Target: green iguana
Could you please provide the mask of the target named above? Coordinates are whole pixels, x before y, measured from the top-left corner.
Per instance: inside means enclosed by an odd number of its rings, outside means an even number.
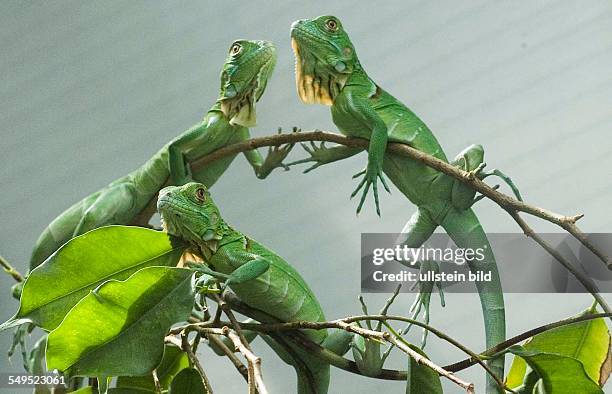
[[[182,186],[169,186],[160,191],[157,206],[162,218],[163,225],[167,232],[190,243],[191,251],[203,259],[202,272],[224,280],[231,289],[244,303],[281,321],[325,321],[324,313],[315,295],[297,271],[282,258],[262,245],[229,226],[223,219],[205,186],[199,183],[189,183]],[[330,366],[293,345],[289,345],[289,352],[268,337],[262,337],[275,350],[284,361],[294,366],[298,375],[298,393],[322,394],[327,393],[329,382]],[[337,331],[330,335],[324,330],[302,330],[303,334],[309,339],[337,353],[341,354],[347,350],[352,336],[345,331]],[[240,282],[232,282],[227,279],[239,269],[243,278]],[[250,270],[254,274],[248,280],[244,280]]]
[[[302,101],[309,104],[317,103],[330,106],[333,122],[345,136],[369,139],[367,167],[353,177],[364,175],[351,198],[364,188],[357,210],[358,214],[369,190],[372,186],[377,212],[380,216],[377,182],[379,178],[387,191],[389,191],[383,172],[418,209],[403,230],[405,245],[416,249],[427,240],[438,226],[442,226],[459,248],[485,248],[485,259],[481,262],[474,260],[468,262],[471,272],[489,271],[493,274],[490,282],[477,282],[484,316],[487,348],[505,340],[505,318],[503,294],[495,260],[486,236],[476,216],[470,207],[477,199],[474,191],[460,182],[410,158],[385,152],[388,141],[404,143],[444,161],[448,160],[439,143],[426,125],[403,104],[377,85],[362,68],[353,45],[339,20],[332,16],[321,16],[314,19],[297,20],[291,27],[292,46],[296,57],[296,81],[298,94]],[[312,148],[304,145],[311,157],[293,163],[315,162],[306,172],[325,164],[358,154],[362,149],[338,146],[329,148],[312,144]],[[483,151],[481,146],[472,146],[460,154],[453,163],[483,179],[490,175],[500,175],[516,190],[510,180],[498,171],[483,173]],[[503,377],[504,361],[501,357],[490,362],[496,374]],[[487,392],[497,392],[498,388],[494,380],[487,378]]]
[[[98,227],[114,224],[129,224],[156,194],[170,177],[170,183],[180,185],[193,179],[203,183],[209,187],[215,183],[233,161],[235,155],[222,158],[193,174],[190,173],[189,162],[220,148],[250,138],[248,127],[254,126],[256,121],[255,104],[263,94],[276,62],[276,50],[272,43],[265,41],[238,40],[232,43],[221,73],[221,87],[218,99],[201,122],[190,128],[160,149],[157,153],[139,168],[80,201],[69,208],[50,223],[40,236],[33,251],[29,269],[34,269],[69,239]],[[245,154],[257,177],[263,179],[275,168],[279,166],[290,150],[290,147],[271,149],[265,161],[256,149]]]

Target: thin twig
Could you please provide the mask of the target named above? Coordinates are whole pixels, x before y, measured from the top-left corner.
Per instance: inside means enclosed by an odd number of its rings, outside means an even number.
[[[526,236],[530,237],[540,245],[571,273],[594,298],[601,307],[606,313],[612,313],[612,310],[605,300],[600,294],[595,284],[590,279],[574,268],[570,262],[553,247],[535,232],[523,219],[518,212],[510,210],[508,212],[511,216],[522,229]]]
[[[237,350],[246,358],[248,365],[248,379],[250,393],[256,390],[261,394],[269,394],[264,383],[261,370],[261,359],[252,352],[250,348],[248,348],[239,336],[232,330],[227,325],[220,328],[212,328],[208,327],[204,328],[200,327],[196,324],[191,326],[198,326],[198,331],[203,333],[207,336],[211,334],[216,335],[221,335],[225,336],[231,340]],[[167,340],[176,337],[166,337]]]
[[[223,298],[218,296],[217,294],[213,294],[213,298],[217,301],[219,307],[226,315],[230,319],[231,324],[246,348],[250,351],[252,351],[248,341],[244,335],[239,323],[235,317],[231,309],[227,303]]]
[[[426,366],[463,388],[470,394],[474,393],[474,384],[462,380],[451,372],[445,370],[441,367],[404,344],[403,342],[397,340],[395,336],[387,332],[376,331],[349,324],[341,320],[336,320],[337,328],[341,328],[347,331],[360,335],[365,338],[376,339],[383,341],[395,346],[412,358],[418,363]]]
[[[419,364],[426,365],[440,375],[444,376],[466,390],[467,394],[474,394],[474,384],[466,382],[459,378],[451,372],[447,371],[441,367],[432,362],[426,357],[409,347],[406,342],[397,332],[394,332],[394,336],[388,333],[384,333],[387,341],[398,348],[403,351],[415,360]],[[504,385],[497,379],[496,379],[503,390]],[[385,326],[392,330],[389,324]]]
[[[483,358],[489,358],[513,345],[538,334],[563,326],[600,318],[612,317],[612,313],[596,313],[570,318],[547,324],[527,331],[508,339],[489,349],[479,354],[473,352],[457,341],[433,327],[419,321],[401,316],[389,315],[371,315],[353,316],[325,322],[318,322],[300,321],[281,323],[240,323],[241,328],[262,332],[292,331],[302,329],[311,329],[316,330],[332,328],[345,329],[346,325],[337,325],[338,321],[349,323],[365,320],[384,321],[400,321],[414,324],[428,330],[440,338],[447,341],[467,353],[472,354],[470,358],[442,367],[449,372],[456,372],[477,364],[484,366]],[[326,361],[337,367],[353,373],[360,374],[351,361],[325,350],[318,345],[304,338],[299,341],[302,345],[307,344],[310,351],[321,348]],[[381,375],[375,378],[391,380],[406,380],[406,371],[389,370],[385,369]],[[209,323],[193,323],[176,328],[184,331],[198,330],[204,327],[210,327]],[[317,357],[322,353],[310,352]],[[230,323],[222,322],[218,323],[222,325]]]
[[[197,369],[201,376],[203,384],[206,389],[208,393],[213,393],[212,388],[209,381],[207,376],[197,356],[193,353],[190,345],[187,338],[187,335],[181,335],[181,340],[179,340],[175,337],[171,336],[166,336],[165,341],[173,344],[177,346],[183,350],[187,355],[189,359],[191,364]]]
[[[22,282],[25,280],[22,274],[19,273],[4,257],[0,255],[0,265],[4,270],[6,272],[13,277],[14,280],[18,282]]]
[[[249,366],[249,377],[252,379],[249,384],[250,390],[250,394],[255,394],[258,389],[260,394],[267,394],[267,390],[263,381],[261,370],[261,359],[257,356],[255,356],[251,350],[242,339],[235,333],[226,326],[222,329],[228,338],[232,340],[236,349],[240,351],[246,358]]]
[[[599,313],[595,314],[588,314],[576,317],[566,319],[540,326],[522,333],[506,340],[500,343],[495,346],[484,351],[477,358],[471,357],[461,361],[445,366],[444,368],[453,372],[457,372],[467,368],[476,364],[481,357],[491,357],[513,345],[539,334],[553,329],[568,325],[600,318],[612,317],[612,313]]]
[[[387,315],[367,315],[353,316],[335,320],[323,322],[295,321],[296,322],[264,324],[260,323],[239,323],[243,328],[262,332],[291,331],[301,329],[312,329],[316,330],[332,328],[341,329],[361,335],[361,333],[355,331],[350,323],[362,321],[376,321],[380,322],[393,321],[399,321],[409,323],[419,326],[431,332],[439,338],[448,342],[470,356],[475,362],[481,365],[486,372],[490,374],[500,387],[504,387],[501,380],[486,364],[479,355],[448,335],[425,323],[412,319],[401,316]],[[191,325],[183,326],[183,329],[190,330],[189,326],[196,330],[201,325],[193,324]],[[228,324],[228,322],[219,322],[220,325]],[[378,329],[373,332],[381,332]]]
[[[347,323],[362,320],[377,320],[381,319],[398,320],[403,320],[403,317],[380,315],[375,316],[359,316],[336,320],[328,322],[315,322],[301,321],[297,322],[265,324],[237,323],[243,327],[260,331],[281,331],[301,329],[314,329],[337,328],[360,335],[364,337],[385,342],[395,346],[415,359],[419,364],[423,364],[467,390],[469,394],[473,388],[473,384],[466,382],[447,371],[437,365],[406,346],[398,346],[398,341],[388,332],[375,331]],[[191,329],[207,332],[215,329],[211,328],[202,328],[202,324],[196,323],[176,328],[187,331]],[[493,375],[502,387],[503,383],[494,375]],[[478,357],[474,352],[469,351],[468,354]],[[461,349],[466,349],[462,344]],[[222,324],[228,324],[225,322],[219,322]]]
[[[229,349],[223,341],[219,338],[217,334],[207,334],[208,340],[221,350],[228,358],[247,382],[248,382],[248,372],[247,368],[234,353],[231,349]]]

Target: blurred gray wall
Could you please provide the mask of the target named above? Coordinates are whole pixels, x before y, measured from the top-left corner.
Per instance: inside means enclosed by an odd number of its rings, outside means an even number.
[[[258,108],[258,125],[251,134],[258,136],[272,134],[278,126],[334,130],[327,107],[302,105],[295,94],[288,25],[295,19],[333,13],[341,18],[368,73],[381,85],[406,103],[427,122],[451,157],[470,143],[484,144],[488,163],[513,175],[527,201],[565,214],[585,213],[580,225],[587,232],[610,232],[612,95],[612,6],[609,1],[466,2],[388,1],[375,6],[369,2],[144,2],[1,2],[0,6],[0,186],[0,252],[24,272],[32,246],[43,227],[70,204],[138,166],[167,141],[198,121],[217,97],[219,69],[231,41],[237,38],[272,39],[279,47],[276,74]],[[375,215],[371,197],[362,215],[355,217],[356,202],[347,199],[355,184],[350,176],[365,165],[362,155],[303,176],[298,169],[275,173],[265,181],[259,181],[241,156],[212,190],[228,222],[282,254],[297,267],[318,295],[330,319],[358,312],[360,232],[392,232],[400,230],[415,208],[397,191],[382,195],[382,220]],[[589,297],[562,295],[507,295],[508,331],[512,335],[537,325],[574,314],[589,305]],[[435,296],[431,322],[477,351],[484,347],[481,313],[476,295],[449,295],[446,309],[440,310]],[[377,381],[335,371],[331,393],[403,392],[402,383]],[[243,392],[243,383],[227,362],[202,349],[204,364],[218,393]],[[264,374],[273,393],[293,392],[293,373],[257,342],[256,350],[264,356]],[[518,232],[514,222],[489,200],[475,208],[489,232]],[[427,352],[441,364],[457,360],[462,355],[431,338]],[[17,309],[17,303],[7,297],[11,279],[0,275],[0,290],[4,293],[0,319],[5,320]],[[475,367],[461,374],[482,389],[483,373]],[[0,371],[19,371],[19,356],[10,364],[0,356]],[[392,311],[405,314],[412,299],[400,297]],[[557,231],[556,227],[530,219],[537,231]],[[0,355],[8,348],[10,334],[1,333]],[[385,297],[366,297],[371,307],[378,309]],[[401,357],[390,360],[388,367],[405,368]],[[296,148],[293,159],[304,155]]]

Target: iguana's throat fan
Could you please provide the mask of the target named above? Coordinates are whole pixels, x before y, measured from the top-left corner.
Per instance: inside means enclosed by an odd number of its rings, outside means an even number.
[[[229,229],[223,220],[208,191],[203,184],[192,182],[181,186],[170,186],[160,190],[157,206],[158,211],[161,215],[163,228],[170,234],[186,240],[196,245],[201,245],[207,242],[215,242],[223,238],[223,236]]]
[[[304,103],[313,104],[333,105],[335,98],[343,88],[348,78],[358,65],[358,63],[353,46],[337,18],[330,16],[323,16],[310,20],[298,20],[293,23],[291,29],[291,42],[295,57],[295,65],[296,85],[299,96]]]
[[[232,125],[241,125],[247,127],[255,126],[256,122],[255,104],[261,97],[274,68],[276,60],[276,50],[272,43],[264,41],[236,40],[230,48],[229,53],[221,75],[221,88],[219,100],[221,109]]]

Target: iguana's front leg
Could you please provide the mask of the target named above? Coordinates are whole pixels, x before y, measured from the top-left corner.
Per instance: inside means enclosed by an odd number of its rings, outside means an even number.
[[[390,189],[385,180],[382,167],[388,138],[388,131],[385,123],[362,93],[358,91],[356,92],[348,92],[343,94],[343,100],[338,100],[336,103],[344,114],[351,117],[371,132],[368,150],[368,162],[366,168],[353,176],[353,179],[363,175],[363,177],[358,185],[351,195],[353,197],[363,188],[362,195],[357,210],[359,214],[363,205],[371,185],[373,192],[377,213],[380,217],[380,212],[377,182],[379,178],[385,189],[390,193]]]
[[[187,131],[177,139],[171,142],[168,146],[168,163],[171,182],[175,185],[182,185],[192,180],[190,167],[185,155],[190,150],[200,145],[210,130],[209,123],[202,122]]]

